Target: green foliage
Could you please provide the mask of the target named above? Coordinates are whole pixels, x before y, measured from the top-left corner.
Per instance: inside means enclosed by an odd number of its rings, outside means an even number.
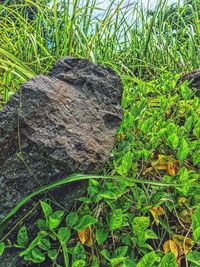
[[[102,228],[97,228],[96,233],[96,238],[98,245],[100,245],[106,241],[108,237],[109,233],[109,232],[106,228],[100,227]]]
[[[68,0],[51,1],[47,0],[24,0],[22,1],[7,1],[6,5],[0,4],[0,15],[1,19],[0,30],[0,71],[2,78],[0,85],[0,100],[3,105],[22,83],[39,73],[46,73],[57,60],[65,56],[75,56],[87,58],[93,61],[111,65],[116,70],[126,77],[131,77],[135,74],[152,77],[162,70],[163,66],[169,70],[176,70],[180,71],[197,68],[200,60],[198,51],[199,45],[199,0],[190,1],[184,1],[183,6],[179,1],[177,5],[168,6],[166,1],[160,1],[155,9],[147,12],[136,2],[127,5],[125,0],[119,1],[118,6],[115,1],[111,1],[106,10],[100,8],[96,0],[76,0],[72,2]],[[183,86],[181,90],[184,100],[189,99],[191,92],[187,87]],[[152,119],[143,122],[143,128],[145,132]]]
[[[78,231],[83,230],[92,225],[96,223],[97,221],[93,216],[89,215],[86,215],[81,218],[79,220],[75,226],[75,229]]]
[[[28,241],[28,236],[26,226],[23,226],[19,229],[17,237],[17,242],[18,246],[23,248]]]
[[[156,254],[153,250],[152,252],[150,252],[143,256],[136,266],[137,267],[150,267],[154,265],[154,264],[157,260]]]
[[[24,224],[19,230],[15,247],[21,250],[20,254],[27,262],[42,263],[48,259],[54,262],[60,259],[67,266],[83,266],[92,265],[97,266],[101,264],[114,267],[118,265],[125,266],[176,266],[174,252],[169,250],[166,255],[156,252],[163,249],[164,241],[161,245],[159,240],[165,240],[163,236],[188,235],[188,229],[185,224],[192,228],[192,232],[188,237],[194,239],[187,242],[195,245],[194,250],[188,254],[187,258],[194,266],[200,239],[199,208],[200,201],[198,196],[199,188],[198,180],[199,176],[198,170],[199,166],[198,156],[200,147],[198,131],[199,123],[200,102],[197,97],[193,96],[186,100],[180,87],[175,86],[178,76],[165,72],[157,79],[149,82],[139,81],[135,79],[126,81],[123,101],[124,119],[118,132],[112,158],[109,163],[112,167],[112,176],[96,175],[73,175],[36,190],[4,218],[4,222],[14,214],[30,198],[53,188],[70,182],[88,179],[88,195],[79,199],[80,206],[77,210],[66,214],[61,210],[55,209],[51,200],[40,201],[43,217],[36,220],[37,233],[35,237],[29,235]],[[97,247],[98,255],[95,251],[87,252],[86,247]],[[163,210],[160,215],[158,210],[152,214],[152,209],[157,207]],[[115,175],[120,173],[128,175],[133,178],[127,178]],[[180,238],[178,245],[183,251],[184,245]],[[177,215],[181,224],[176,226]],[[2,245],[2,254],[5,245]],[[190,253],[195,252],[194,257]]]
[[[161,262],[160,267],[178,267],[175,255],[171,252],[168,253],[163,257]]]
[[[33,197],[44,193],[56,187],[83,180],[89,180],[87,196],[80,198],[76,210],[67,213],[55,204],[51,199],[40,201],[42,216],[36,220],[34,233],[29,233],[24,223],[19,227],[14,244],[5,237],[0,240],[0,257],[7,246],[18,248],[21,257],[29,264],[46,264],[46,260],[51,261],[54,266],[75,266],[142,267],[175,267],[181,257],[181,263],[187,260],[191,267],[199,266],[200,224],[199,172],[200,164],[200,100],[188,86],[188,81],[181,85],[177,73],[198,67],[199,61],[199,1],[184,1],[183,5],[166,6],[165,1],[161,1],[155,9],[146,13],[136,3],[125,7],[123,1],[117,5],[112,0],[107,10],[100,10],[95,0],[88,0],[82,5],[79,0],[73,1],[72,5],[65,1],[54,1],[50,6],[48,1],[28,1],[24,0],[20,3],[11,5],[0,5],[1,24],[0,29],[0,72],[2,79],[0,83],[0,103],[4,104],[22,83],[39,73],[47,73],[56,60],[67,55],[82,57],[112,66],[121,75],[124,85],[122,104],[124,112],[124,118],[117,134],[112,156],[102,173],[108,173],[108,175],[86,175],[74,174],[38,189],[20,202],[0,223],[0,228],[26,203]],[[173,240],[174,247],[164,249],[165,239]],[[177,256],[188,244],[192,244],[187,252]],[[100,16],[95,15],[99,12]]]
[[[0,244],[0,257],[4,252],[5,248],[5,244],[6,243],[2,242]]]
[[[187,260],[197,265],[194,266],[200,266],[200,252],[196,251],[194,251],[190,252],[187,256]]]

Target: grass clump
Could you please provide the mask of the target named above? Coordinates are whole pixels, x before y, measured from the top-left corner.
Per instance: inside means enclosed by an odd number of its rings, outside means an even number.
[[[200,60],[198,51],[200,39],[199,10],[199,1],[185,1],[183,5],[179,4],[175,7],[167,7],[167,1],[160,1],[155,9],[147,12],[139,3],[127,3],[122,0],[117,4],[112,0],[106,10],[101,9],[96,0],[89,0],[85,1],[77,0],[72,1],[58,0],[51,1],[45,0],[22,0],[20,1],[7,1],[8,4],[0,4],[0,11],[1,22],[0,27],[0,70],[2,77],[0,91],[1,102],[5,103],[10,95],[18,88],[21,83],[39,73],[46,73],[57,60],[65,56],[76,56],[90,59],[96,62],[110,65],[122,75],[133,76],[153,77],[163,68],[174,71],[184,71],[198,67]]]
[[[50,199],[43,199],[34,206],[41,210],[41,217],[35,222],[36,230],[35,234],[27,232],[26,223],[22,219],[18,224],[19,228],[15,240],[11,242],[6,234],[0,242],[0,255],[6,247],[14,247],[19,249],[20,256],[26,261],[33,264],[45,264],[49,266],[94,266],[129,267],[157,266],[161,267],[170,266],[199,266],[200,258],[200,199],[199,195],[200,139],[200,102],[193,90],[189,89],[187,82],[178,84],[179,73],[198,67],[199,61],[199,1],[186,1],[182,4],[167,6],[165,1],[161,1],[155,9],[147,12],[138,4],[126,5],[123,0],[117,5],[112,1],[107,10],[101,10],[97,13],[98,6],[96,1],[87,1],[83,4],[77,0],[70,4],[55,0],[51,5],[44,1],[22,1],[19,5],[14,1],[12,5],[1,5],[0,11],[2,20],[0,35],[0,71],[3,78],[0,85],[2,106],[24,81],[39,73],[46,73],[57,59],[67,55],[81,57],[112,66],[122,77],[124,84],[124,91],[122,103],[124,118],[117,135],[114,149],[109,162],[102,173],[102,180],[90,176],[87,195],[78,200],[79,207],[71,212],[66,212],[57,207]],[[132,176],[132,180],[123,178]],[[111,179],[118,176],[122,179]]]

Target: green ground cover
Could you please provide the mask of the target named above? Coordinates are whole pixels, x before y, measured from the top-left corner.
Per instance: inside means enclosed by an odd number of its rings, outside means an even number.
[[[68,214],[54,205],[49,199],[41,201],[36,208],[43,210],[43,216],[37,221],[38,233],[34,236],[27,232],[26,227],[23,221],[17,227],[15,243],[8,241],[9,236],[4,236],[0,244],[0,253],[3,253],[5,246],[17,246],[20,254],[27,262],[42,263],[47,260],[50,266],[96,266],[129,267],[158,266],[162,267],[189,266],[200,266],[200,197],[199,193],[200,141],[200,101],[186,83],[182,84],[178,82],[180,73],[199,67],[200,57],[198,51],[200,43],[199,0],[185,1],[183,5],[167,6],[165,1],[161,1],[155,10],[146,12],[136,4],[124,6],[124,0],[117,6],[112,2],[106,11],[100,10],[97,17],[97,6],[95,1],[87,1],[83,6],[76,0],[70,6],[61,1],[54,1],[52,6],[47,5],[47,1],[25,1],[0,6],[1,19],[0,30],[0,71],[2,79],[0,81],[0,100],[2,106],[24,81],[39,73],[47,73],[56,60],[67,55],[83,57],[98,63],[109,65],[118,72],[123,81],[124,89],[122,103],[124,118],[116,137],[115,145],[110,160],[100,174],[102,179],[90,179],[87,195],[79,200],[79,208]],[[122,179],[103,179],[105,175],[114,177],[120,175]],[[134,179],[149,181],[148,183],[137,183]],[[132,177],[132,181],[123,177]]]

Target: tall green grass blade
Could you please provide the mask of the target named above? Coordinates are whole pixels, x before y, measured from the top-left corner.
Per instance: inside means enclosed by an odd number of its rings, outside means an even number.
[[[107,179],[118,180],[125,179],[131,183],[133,184],[135,183],[153,185],[153,186],[170,187],[181,186],[180,184],[178,185],[171,183],[167,183],[156,181],[152,181],[139,179],[123,177],[119,176],[106,176],[92,175],[76,174],[72,174],[72,175],[54,182],[48,185],[43,186],[36,190],[19,202],[17,206],[12,209],[7,215],[0,223],[0,227],[11,217],[28,201],[35,196],[43,193],[49,190],[53,189],[62,185],[65,185],[69,183],[92,179]]]

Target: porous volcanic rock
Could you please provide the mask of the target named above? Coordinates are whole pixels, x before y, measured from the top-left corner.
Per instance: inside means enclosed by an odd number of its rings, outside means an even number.
[[[123,88],[121,80],[118,76],[112,69],[94,64],[84,59],[72,58],[64,58],[56,64],[47,76],[41,75],[34,77],[22,86],[11,98],[0,114],[0,220],[22,199],[28,194],[41,185],[47,184],[58,179],[75,172],[88,173],[94,173],[97,169],[102,168],[105,163],[108,159],[113,146],[114,137],[122,119],[122,111],[120,105]],[[67,202],[74,202],[86,186],[75,185],[77,186],[67,186],[62,189],[60,193],[55,195],[56,200],[60,200],[64,201],[65,197]]]
[[[188,80],[189,82],[189,87],[195,90],[195,94],[199,97],[200,97],[200,69],[197,69],[183,75],[182,74],[181,80],[182,82]]]

